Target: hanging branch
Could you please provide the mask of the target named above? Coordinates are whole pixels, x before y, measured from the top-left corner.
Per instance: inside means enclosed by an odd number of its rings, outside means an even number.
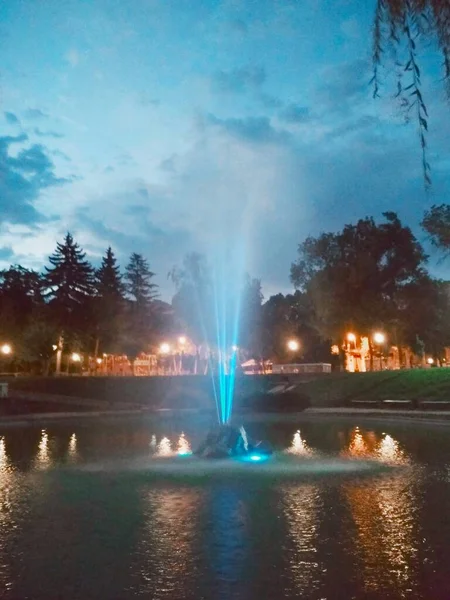
[[[422,167],[426,188],[431,184],[430,169],[426,154],[427,150],[426,135],[428,128],[428,113],[421,90],[421,79],[417,56],[416,44],[420,38],[437,38],[438,45],[443,57],[443,79],[447,94],[450,101],[450,0],[377,0],[373,30],[373,65],[374,75],[371,81],[374,91],[374,97],[378,97],[380,86],[379,69],[386,54],[385,50],[388,46],[394,53],[394,63],[399,67],[396,52],[405,39],[406,43],[406,64],[398,74],[396,97],[401,97],[401,105],[407,117],[413,108],[416,112],[422,155]],[[406,71],[411,77],[411,82],[406,88],[402,87],[401,77]],[[404,94],[407,91],[411,92],[405,98]]]
[[[408,1],[404,21],[404,32],[407,40],[408,54],[408,61],[405,67],[405,71],[411,73],[412,83],[406,87],[404,91],[410,91],[410,97],[414,99],[410,103],[408,110],[416,109],[420,140],[422,152],[422,167],[424,180],[426,187],[431,186],[430,170],[430,166],[427,160],[427,152],[426,133],[428,130],[428,113],[421,91],[421,75],[419,67],[417,63],[416,48],[416,41],[420,34],[418,30],[417,17],[411,10]]]

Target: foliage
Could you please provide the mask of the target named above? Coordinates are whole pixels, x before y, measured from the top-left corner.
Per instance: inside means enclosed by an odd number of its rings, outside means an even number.
[[[66,337],[77,335],[86,330],[89,325],[89,320],[91,316],[92,304],[90,300],[94,294],[94,270],[86,259],[86,255],[74,240],[71,234],[67,233],[63,243],[58,242],[56,250],[49,258],[52,267],[47,267],[44,282],[46,290],[45,297],[52,308],[52,314],[57,324]]]
[[[127,355],[135,358],[140,352],[149,350],[151,343],[155,341],[154,318],[155,299],[158,295],[157,291],[158,287],[152,280],[155,274],[150,269],[147,261],[141,254],[133,253],[126,268],[124,278],[129,299],[125,307],[126,330],[123,336],[122,344]]]
[[[214,303],[211,271],[205,256],[194,252],[185,256],[181,267],[174,267],[167,277],[175,284],[176,292],[172,300],[172,307],[181,327],[189,336],[198,347],[208,339],[213,339],[214,333],[214,325],[212,311]]]
[[[425,212],[421,225],[429,235],[433,245],[443,251],[446,256],[448,256],[450,252],[450,205],[446,204],[432,206],[430,210]]]
[[[158,296],[157,290],[158,286],[151,281],[155,275],[150,269],[147,260],[140,254],[132,253],[125,273],[126,290],[129,296],[139,305],[143,306],[147,305]]]
[[[450,0],[377,0],[373,31],[373,57],[374,75],[372,80],[374,87],[374,97],[379,96],[380,84],[380,67],[384,58],[390,49],[397,72],[397,94],[407,115],[415,110],[422,151],[422,166],[426,185],[431,184],[430,169],[426,154],[426,133],[428,129],[428,113],[422,92],[421,73],[418,61],[418,45],[420,41],[427,42],[431,40],[436,41],[443,58],[443,71],[447,92],[450,98]],[[405,84],[403,80],[405,73],[408,77]]]
[[[96,295],[94,301],[94,308],[97,340],[96,349],[101,346],[102,352],[111,353],[118,351],[124,322],[125,302],[124,298],[125,288],[117,261],[110,246],[107,250],[100,267],[95,273],[95,287]]]
[[[403,226],[395,213],[384,213],[385,221],[378,224],[371,218],[360,219],[356,225],[346,225],[340,233],[325,233],[316,238],[309,238],[299,246],[299,259],[291,266],[291,282],[306,294],[314,307],[314,322],[322,336],[338,341],[342,340],[345,332],[354,329],[367,335],[375,328],[386,327],[399,316],[399,297],[402,290],[420,280],[424,274],[425,254],[409,228]]]

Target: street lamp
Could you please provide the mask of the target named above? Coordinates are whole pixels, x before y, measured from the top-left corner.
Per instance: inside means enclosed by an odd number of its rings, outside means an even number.
[[[434,364],[434,359],[431,357],[430,356],[427,360],[427,363],[430,365]]]
[[[163,354],[169,354],[170,350],[170,345],[167,343],[162,343],[160,347],[160,353]]]
[[[12,347],[8,344],[3,344],[0,349],[1,353],[5,355],[10,355],[12,352]]]
[[[182,346],[184,346],[186,343],[186,337],[184,336],[180,336],[178,339],[179,344]]]
[[[380,371],[382,371],[382,355],[381,346],[385,343],[386,337],[383,333],[379,332],[376,332],[373,336],[373,340],[376,344],[380,346],[379,351],[380,367]]]
[[[299,343],[297,340],[293,339],[292,339],[287,342],[287,346],[290,351],[295,352],[299,350]]]
[[[356,341],[356,337],[354,333],[348,333],[347,336],[346,335],[348,341],[351,342],[355,343]]]
[[[71,360],[74,362],[81,362],[81,355],[78,353],[77,352],[73,352],[71,356]]]
[[[380,332],[376,332],[373,337],[373,339],[375,343],[380,345],[385,343],[385,336],[384,334]]]

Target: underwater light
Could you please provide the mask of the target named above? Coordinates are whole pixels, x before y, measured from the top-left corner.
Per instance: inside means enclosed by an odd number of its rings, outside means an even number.
[[[269,455],[263,454],[252,453],[250,454],[242,456],[238,459],[244,462],[263,462],[269,459]]]
[[[251,455],[250,458],[250,460],[255,461],[259,461],[263,458],[259,455]]]

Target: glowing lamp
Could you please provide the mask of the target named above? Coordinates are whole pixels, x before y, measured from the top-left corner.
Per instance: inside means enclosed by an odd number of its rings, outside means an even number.
[[[102,358],[97,358],[96,361],[98,365],[102,364],[103,361]]]
[[[294,352],[298,350],[299,348],[299,344],[297,340],[292,339],[288,341],[287,345],[289,350]]]
[[[385,336],[383,333],[379,332],[375,333],[373,338],[375,343],[379,344],[383,344],[385,341]]]
[[[168,354],[170,351],[170,345],[167,343],[162,343],[160,347],[160,353],[163,354]]]
[[[78,353],[77,352],[73,352],[71,356],[71,360],[74,362],[81,362],[81,355]]]
[[[434,359],[431,357],[430,356],[427,360],[427,362],[430,366],[431,365],[434,363]]]
[[[250,461],[251,460],[256,462],[261,460],[263,458],[259,455],[251,455],[250,457]]]
[[[8,344],[3,344],[0,349],[2,354],[7,355],[8,355],[12,353],[12,347]]]
[[[178,339],[179,344],[181,345],[185,345],[186,341],[186,337],[184,336],[180,336]]]
[[[233,345],[232,347],[232,351],[235,352],[238,350],[238,346],[237,345]]]
[[[348,333],[347,336],[347,340],[350,342],[356,342],[356,337],[354,333]]]

